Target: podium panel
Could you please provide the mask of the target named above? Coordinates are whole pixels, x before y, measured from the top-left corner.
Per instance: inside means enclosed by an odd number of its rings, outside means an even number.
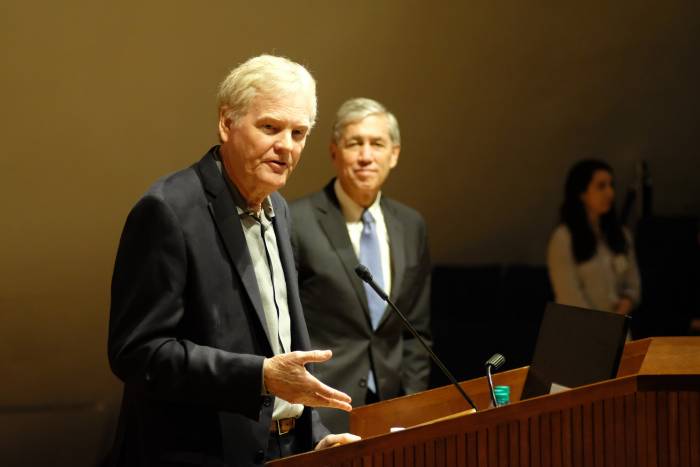
[[[629,466],[700,466],[700,338],[653,338],[627,344],[618,373],[618,378],[524,401],[518,401],[527,372],[527,367],[495,375],[496,384],[511,384],[514,402],[507,406],[488,409],[488,391],[484,377],[462,383],[480,408],[479,412],[436,421],[431,421],[469,408],[454,388],[446,387],[383,402],[354,410],[351,417],[351,426],[365,437],[360,442],[282,459],[269,464],[275,467],[353,466],[362,467],[439,466]],[[386,433],[391,426],[407,427],[402,432]]]

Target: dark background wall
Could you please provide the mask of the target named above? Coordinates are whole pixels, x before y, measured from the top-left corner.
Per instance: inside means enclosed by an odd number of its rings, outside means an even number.
[[[700,211],[698,140],[700,121],[700,4],[694,1],[650,2],[459,2],[377,1],[167,2],[105,1],[33,2],[6,0],[0,6],[0,98],[0,205],[3,214],[0,251],[0,448],[8,462],[42,465],[52,450],[53,465],[91,465],[108,442],[108,424],[120,389],[108,370],[105,352],[111,268],[122,224],[131,205],[156,177],[194,162],[216,141],[214,96],[218,82],[240,61],[263,52],[286,55],[309,66],[318,81],[320,117],[300,164],[284,193],[291,200],[321,187],[331,175],[327,150],[332,114],[347,97],[368,96],[381,100],[396,113],[402,127],[404,150],[385,192],[419,209],[426,216],[435,263],[446,265],[513,263],[542,265],[548,234],[555,221],[564,173],[575,159],[593,154],[607,159],[615,167],[621,189],[634,182],[635,162],[648,159],[654,178],[656,211],[669,215],[697,215]],[[458,315],[471,312],[458,302],[450,312]]]

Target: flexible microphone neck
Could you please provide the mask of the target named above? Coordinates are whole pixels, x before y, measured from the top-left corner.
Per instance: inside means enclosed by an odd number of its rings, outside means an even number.
[[[489,386],[493,407],[498,407],[498,403],[495,396],[495,392],[491,372],[492,369],[496,370],[500,368],[505,362],[505,357],[502,355],[497,353],[490,357],[485,363],[487,375],[487,381]]]
[[[471,406],[476,411],[478,410],[475,404],[462,388],[451,373],[419,334],[413,326],[403,314],[390,299],[384,290],[375,282],[371,273],[366,266],[360,264],[354,269],[359,278],[369,285],[381,298],[389,304],[392,309],[400,318],[403,322],[405,326],[422,345],[428,353],[435,364],[439,367],[442,372],[457,389],[461,395]]]

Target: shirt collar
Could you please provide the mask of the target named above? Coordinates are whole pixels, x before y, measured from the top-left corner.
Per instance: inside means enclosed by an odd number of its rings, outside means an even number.
[[[356,203],[343,189],[337,177],[334,183],[334,190],[337,197],[344,216],[347,222],[357,222],[361,221],[362,215],[365,209],[365,208]],[[381,201],[381,192],[379,192],[374,202],[367,208],[376,220],[381,214],[380,199]]]

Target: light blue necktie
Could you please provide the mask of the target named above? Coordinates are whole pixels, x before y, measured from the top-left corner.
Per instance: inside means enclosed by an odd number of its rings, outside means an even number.
[[[384,289],[384,282],[378,236],[377,236],[375,220],[369,211],[365,210],[362,215],[363,228],[360,240],[360,252],[359,257],[360,263],[364,265],[368,268],[377,284]],[[368,284],[363,282],[366,293],[372,328],[376,329],[387,305],[384,302],[374,290]],[[368,377],[368,388],[373,392],[377,393],[373,372],[370,370]]]

